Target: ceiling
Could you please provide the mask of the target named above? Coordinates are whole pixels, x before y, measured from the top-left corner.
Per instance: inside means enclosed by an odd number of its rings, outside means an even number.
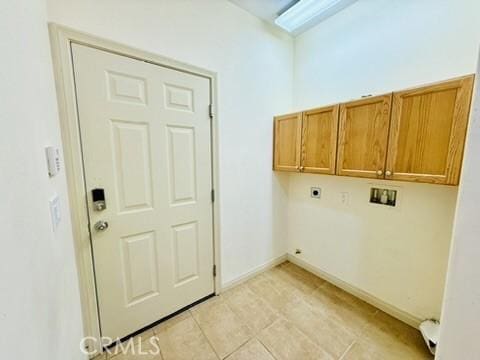
[[[256,16],[269,22],[273,23],[275,18],[278,16],[278,13],[287,8],[292,4],[299,0],[233,0],[229,0],[232,2]]]
[[[276,17],[300,0],[228,0],[254,15],[274,25],[274,21]],[[341,0],[338,5],[333,7],[323,15],[312,20],[293,33],[292,35],[296,35],[314,26],[320,22],[342,10],[353,3],[358,0]]]

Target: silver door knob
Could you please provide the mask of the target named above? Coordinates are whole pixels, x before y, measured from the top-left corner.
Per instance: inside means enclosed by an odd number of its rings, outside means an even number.
[[[383,171],[381,170],[379,170],[376,172],[378,176],[381,176],[383,173]]]
[[[108,222],[104,221],[99,221],[94,224],[94,229],[97,231],[103,231],[107,229],[109,225],[108,226]]]
[[[392,172],[387,170],[385,173],[386,176],[391,176],[392,174]]]

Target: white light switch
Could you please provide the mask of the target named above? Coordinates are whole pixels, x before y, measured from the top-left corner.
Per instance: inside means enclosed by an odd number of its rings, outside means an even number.
[[[60,223],[61,219],[60,202],[59,197],[60,196],[56,195],[49,200],[50,211],[52,223],[54,233],[57,229]]]

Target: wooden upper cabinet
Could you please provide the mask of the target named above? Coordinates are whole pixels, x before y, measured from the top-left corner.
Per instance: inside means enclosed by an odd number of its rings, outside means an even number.
[[[338,154],[337,157],[337,174],[349,176],[372,178],[383,178],[385,167],[390,120],[391,98],[391,94],[363,99],[347,103],[341,104],[340,108]]]
[[[301,171],[313,173],[335,174],[337,143],[338,125],[339,105],[336,105],[310,110],[303,113],[302,148]]]
[[[301,143],[302,121],[302,113],[296,113],[294,114],[285,115],[275,117],[274,122],[274,160],[273,169],[275,170],[288,171],[299,171],[301,158]]]
[[[386,179],[425,182],[452,185],[458,184],[461,168],[474,76],[469,76],[433,85],[394,93],[392,116],[386,172]]]

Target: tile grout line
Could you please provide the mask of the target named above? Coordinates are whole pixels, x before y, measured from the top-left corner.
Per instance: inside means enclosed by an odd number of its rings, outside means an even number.
[[[218,295],[220,299],[227,307],[238,319],[240,323],[245,326],[252,332],[253,336],[249,336],[246,341],[241,343],[240,345],[223,357],[220,356],[217,352],[210,340],[204,332],[201,326],[197,321],[191,312],[191,310],[189,310],[191,314],[192,317],[209,343],[215,353],[220,360],[226,359],[228,357],[243,346],[250,341],[255,338],[255,332],[248,325],[244,323],[230,306],[228,303],[227,299]]]
[[[218,359],[220,360],[222,359],[217,352],[217,351],[213,346],[213,345],[210,340],[204,332],[204,331],[197,320],[195,319],[195,315],[194,317],[191,309],[188,310],[196,325],[197,325],[200,330],[200,331],[205,338],[208,343]]]
[[[267,351],[272,357],[273,359],[277,360],[277,359],[274,355],[263,342],[258,336],[256,338],[259,342]],[[271,324],[264,329],[264,330],[270,327],[275,323],[281,319],[277,319]]]
[[[250,330],[253,335],[252,336],[248,336],[248,339],[228,354],[222,359],[225,359],[253,339],[255,339],[257,334],[254,329],[253,329],[241,319],[238,315],[232,308],[226,296],[223,301],[227,307],[238,319],[241,324],[245,326]]]
[[[353,340],[352,342],[347,348],[344,352],[339,358],[339,360],[343,360],[348,353],[354,345],[355,344],[357,340]]]

